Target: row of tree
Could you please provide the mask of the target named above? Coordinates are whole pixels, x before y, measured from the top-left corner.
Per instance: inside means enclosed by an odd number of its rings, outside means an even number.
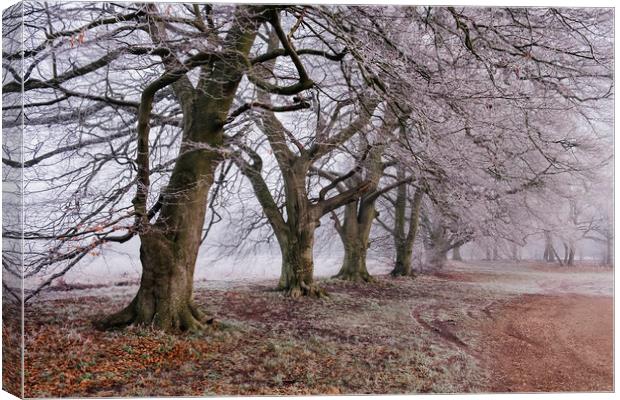
[[[5,42],[3,51],[4,171],[21,170],[24,196],[11,205],[26,210],[26,220],[5,221],[3,235],[13,243],[24,243],[24,265],[19,265],[21,246],[4,246],[3,263],[7,272],[26,277],[47,276],[25,299],[30,299],[100,247],[139,236],[142,277],[137,295],[125,309],[98,322],[105,328],[147,323],[166,330],[201,328],[203,316],[192,300],[193,279],[199,247],[214,242],[212,228],[220,221],[232,220],[237,235],[230,242],[276,241],[283,259],[279,289],[291,296],[325,296],[324,290],[314,282],[314,246],[317,228],[323,223],[341,240],[345,258],[338,278],[371,281],[366,264],[370,244],[387,232],[395,257],[394,275],[410,275],[416,238],[424,244],[428,265],[439,266],[451,251],[477,238],[500,237],[522,246],[529,236],[549,229],[545,218],[556,211],[550,196],[570,200],[569,224],[583,225],[578,203],[607,199],[606,192],[587,192],[608,182],[603,173],[611,158],[613,11],[604,9],[522,9],[430,7],[383,7],[88,3],[27,3],[4,12]],[[591,236],[609,219],[596,210],[583,213],[602,224],[567,243]],[[7,171],[4,182],[17,180]]]

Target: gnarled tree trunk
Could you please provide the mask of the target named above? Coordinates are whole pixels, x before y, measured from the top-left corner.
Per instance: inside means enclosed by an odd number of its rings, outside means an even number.
[[[142,266],[142,275],[138,292],[130,304],[125,309],[98,322],[101,328],[118,328],[131,324],[153,326],[167,331],[186,330],[195,330],[203,327],[201,313],[197,310],[192,301],[194,271],[206,209],[207,195],[213,180],[213,172],[217,165],[219,159],[215,153],[204,150],[184,153],[178,160],[162,202],[162,208],[156,223],[148,227],[140,235],[140,258]]]
[[[180,254],[176,249],[178,245],[159,233],[142,234],[142,242],[140,252],[143,269],[138,292],[130,304],[123,310],[101,321],[102,326],[109,328],[122,327],[131,324],[154,326],[167,331],[184,330],[195,330],[202,327],[201,316],[192,302],[193,272],[194,268],[191,253]]]
[[[400,244],[396,246],[396,258],[395,262],[394,267],[390,274],[393,276],[413,276],[412,266],[412,262],[413,248],[404,244]]]
[[[320,207],[309,202],[305,184],[305,179],[309,166],[309,161],[300,157],[291,163],[289,168],[283,171],[284,185],[286,197],[285,205],[287,217],[283,224],[271,225],[276,229],[276,233],[282,252],[282,272],[278,288],[291,297],[307,296],[320,297],[326,296],[326,292],[313,282],[314,263],[313,251],[315,230],[319,226],[322,213]]]
[[[316,285],[313,280],[314,262],[313,254],[314,234],[315,226],[309,224],[286,235],[286,239],[281,242],[282,264],[282,268],[281,275],[278,286],[279,290],[285,291],[287,295],[294,298],[304,296],[322,297],[326,295],[325,291]]]
[[[366,203],[361,199],[357,201],[349,204],[345,206],[345,213],[343,225],[337,229],[342,241],[344,248],[344,258],[342,267],[335,278],[351,281],[360,281],[371,282],[372,278],[367,269],[366,262],[371,226],[376,214],[374,203],[370,204]]]
[[[379,182],[383,173],[384,165],[381,159],[385,149],[385,145],[375,145],[369,152],[364,163],[365,177],[369,183],[369,194],[358,198],[345,206],[343,224],[339,223],[337,215],[332,215],[335,222],[336,229],[342,241],[345,253],[342,267],[335,277],[343,280],[371,282],[373,278],[368,272],[366,263],[372,225],[378,214],[375,208],[376,200],[380,194],[390,190],[394,185],[378,190]],[[382,131],[385,135],[394,128],[394,121],[389,117],[382,126]],[[361,180],[354,180],[354,184],[359,185]]]

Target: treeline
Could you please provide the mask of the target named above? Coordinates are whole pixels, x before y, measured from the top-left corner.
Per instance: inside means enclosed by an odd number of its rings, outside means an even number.
[[[426,265],[439,268],[451,252],[476,238],[500,237],[522,246],[530,235],[546,231],[564,209],[549,202],[552,197],[581,207],[561,221],[582,233],[585,219],[601,226],[608,222],[605,171],[611,157],[613,10],[602,9],[302,6],[94,3],[90,6],[29,2],[2,15],[11,33],[5,45],[3,91],[6,135],[15,134],[30,138],[21,160],[18,146],[6,145],[2,156],[5,168],[24,169],[26,277],[48,276],[29,296],[28,300],[102,246],[139,237],[142,277],[138,293],[127,307],[97,323],[104,329],[144,323],[166,330],[200,329],[204,317],[192,301],[193,278],[199,247],[214,240],[211,229],[222,221],[233,221],[236,235],[227,245],[232,249],[257,237],[277,241],[283,259],[279,289],[291,297],[327,295],[315,281],[313,252],[317,227],[328,222],[345,250],[339,279],[371,281],[366,262],[370,242],[394,250],[393,276],[411,276],[415,240],[424,247]],[[3,232],[10,241],[23,240],[17,225],[7,224]],[[14,272],[15,252],[4,252],[5,269]],[[598,201],[602,207],[583,206]]]

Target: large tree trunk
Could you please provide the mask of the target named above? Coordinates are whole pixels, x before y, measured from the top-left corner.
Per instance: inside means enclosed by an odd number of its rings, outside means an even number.
[[[246,164],[237,159],[242,171],[249,179],[256,195],[273,229],[281,250],[282,264],[278,289],[292,297],[309,296],[322,297],[327,294],[313,283],[314,264],[313,257],[314,233],[319,224],[320,210],[308,201],[305,186],[305,172],[307,167],[300,162],[282,169],[286,196],[286,220],[282,215],[268,188],[267,184],[261,176],[262,161],[255,153],[251,153],[254,157],[256,162],[252,165]]]
[[[375,208],[376,199],[380,195],[378,191],[379,181],[383,174],[384,166],[381,159],[385,148],[384,144],[372,147],[364,162],[364,179],[369,182],[369,194],[358,198],[345,206],[343,225],[339,224],[338,217],[334,215],[337,230],[342,241],[345,253],[342,267],[335,277],[343,280],[371,282],[373,279],[369,273],[366,264],[370,238],[370,234],[373,223],[378,214]],[[394,128],[394,122],[390,118],[381,126],[382,134],[386,134]],[[356,185],[361,184],[361,179],[351,181]]]
[[[395,214],[395,223],[394,236],[396,251],[396,261],[393,269],[390,274],[393,276],[413,276],[412,267],[412,260],[413,248],[419,224],[419,218],[422,200],[424,192],[420,189],[416,190],[410,207],[409,224],[407,233],[405,233],[405,210],[407,201],[406,197],[407,191],[406,185],[402,185],[398,190]]]
[[[372,278],[367,269],[366,262],[371,226],[376,214],[373,201],[372,204],[365,203],[362,199],[358,200],[345,206],[345,215],[343,225],[337,228],[343,243],[345,253],[342,267],[335,278],[351,281],[358,281],[371,282]]]
[[[296,160],[289,169],[282,171],[286,196],[286,207],[287,217],[284,227],[277,228],[276,232],[282,252],[282,271],[278,289],[284,291],[288,296],[296,298],[302,296],[322,297],[326,296],[326,292],[313,282],[314,265],[313,252],[315,230],[319,226],[320,210],[309,202],[305,185],[305,179],[309,164],[307,160]]]
[[[101,326],[107,328],[118,328],[133,324],[147,326],[153,326],[167,331],[188,330],[195,330],[203,327],[200,314],[192,302],[192,293],[195,256],[188,252],[178,251],[182,245],[171,241],[162,234],[153,232],[141,236],[142,242],[140,252],[143,269],[140,285],[138,292],[130,304],[123,310],[106,318],[100,322]]]
[[[192,302],[193,277],[206,210],[207,195],[213,180],[213,173],[219,161],[217,153],[202,150],[190,152],[186,151],[179,157],[162,202],[163,204],[157,222],[140,234],[140,258],[142,266],[142,275],[139,290],[132,302],[123,310],[97,323],[103,328],[118,328],[131,324],[152,326],[169,331],[202,329],[201,315]]]
[[[408,248],[405,246],[398,246],[396,249],[396,259],[394,267],[390,274],[393,276],[413,276],[412,267],[412,249]]]
[[[460,246],[456,246],[453,248],[452,255],[452,260],[457,261],[463,261],[460,251]]]
[[[367,242],[360,238],[357,238],[345,245],[345,254],[342,266],[338,274],[334,276],[336,278],[349,281],[357,281],[370,282],[374,280],[367,269],[366,261],[367,257]]]
[[[278,289],[283,291],[289,296],[295,298],[302,296],[323,297],[327,295],[325,291],[315,284],[313,278],[314,265],[313,256],[313,251],[315,224],[308,223],[289,233],[284,240],[280,242],[282,257],[282,269]]]

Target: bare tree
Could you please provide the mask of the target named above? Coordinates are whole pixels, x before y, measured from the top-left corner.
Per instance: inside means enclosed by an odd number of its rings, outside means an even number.
[[[99,246],[112,242],[125,242],[135,235],[140,235],[143,272],[139,292],[128,307],[100,322],[100,327],[116,327],[131,324],[152,324],[166,330],[200,328],[201,314],[192,303],[192,286],[194,267],[200,242],[208,196],[216,170],[224,157],[222,150],[226,142],[225,127],[250,108],[268,108],[274,112],[302,108],[302,103],[274,106],[251,99],[235,102],[235,95],[244,76],[256,88],[286,98],[314,86],[298,57],[302,53],[325,54],[324,50],[306,49],[293,50],[286,35],[282,36],[283,49],[269,53],[254,46],[255,38],[265,23],[281,31],[280,12],[300,16],[302,9],[259,6],[112,5],[100,4],[85,9],[71,3],[50,5],[29,2],[27,12],[28,40],[24,51],[5,55],[7,61],[25,56],[26,70],[23,77],[9,69],[18,83],[23,80],[30,129],[45,125],[67,133],[65,137],[50,135],[50,141],[28,150],[24,165],[47,194],[58,193],[55,204],[47,203],[40,218],[48,224],[42,227],[32,223],[33,232],[26,233],[33,246],[28,262],[31,275],[61,262],[66,265],[30,294],[35,294]],[[297,76],[269,82],[253,75],[253,68],[277,58],[287,58],[296,68]],[[20,94],[21,84],[4,80],[3,92]],[[3,159],[5,165],[17,164],[14,152]]]
[[[240,152],[235,158],[237,165],[249,180],[278,241],[282,255],[282,270],[279,287],[292,297],[305,296],[324,296],[325,292],[313,283],[313,263],[314,233],[320,222],[321,217],[354,200],[369,189],[370,183],[364,180],[329,197],[330,190],[336,191],[338,184],[357,175],[358,167],[354,165],[349,172],[333,179],[330,183],[311,193],[306,182],[309,176],[317,170],[313,167],[322,159],[326,158],[370,123],[374,112],[380,102],[378,98],[368,91],[357,96],[352,92],[344,94],[348,97],[336,101],[329,120],[323,121],[322,110],[318,109],[319,121],[306,128],[297,128],[298,132],[293,132],[271,111],[266,109],[259,112],[255,123],[264,134],[277,164],[283,187],[283,205],[277,204],[262,174],[264,162],[258,151],[242,143],[234,143]],[[274,52],[278,43],[277,39],[284,34],[275,28],[270,36],[269,47]],[[335,124],[344,111],[352,117],[344,124],[340,122]],[[270,101],[268,93],[263,91],[258,95],[264,103]],[[273,74],[273,67],[266,66],[266,74]]]
[[[343,182],[342,192],[348,189],[347,183],[356,184],[364,180],[369,182],[368,192],[346,205],[340,217],[336,212],[332,212],[332,219],[344,247],[344,255],[343,264],[334,278],[352,281],[362,281],[371,282],[372,278],[368,271],[366,262],[368,250],[370,246],[370,239],[372,226],[379,214],[376,208],[376,203],[380,196],[395,189],[404,186],[412,179],[405,177],[401,177],[402,179],[380,185],[380,181],[384,175],[384,171],[392,165],[394,161],[384,161],[383,157],[391,139],[391,132],[396,128],[396,122],[391,118],[386,118],[378,130],[378,136],[384,141],[371,147],[367,140],[362,140],[363,151],[359,151],[361,159],[365,158],[362,163],[362,171],[355,177]],[[335,181],[342,177],[336,176],[331,179]]]

